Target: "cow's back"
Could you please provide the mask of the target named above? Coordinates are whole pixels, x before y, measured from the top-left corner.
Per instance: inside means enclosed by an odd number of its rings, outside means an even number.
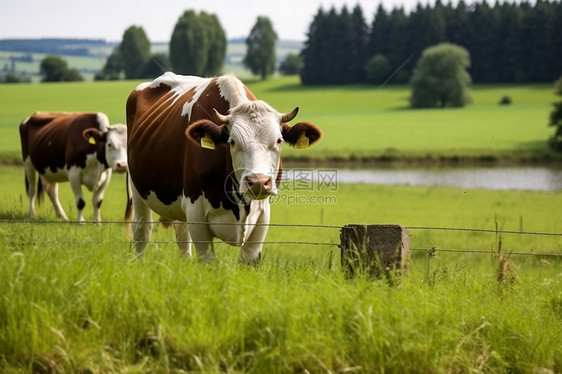
[[[182,76],[167,73],[153,82],[142,84],[130,95],[127,103],[128,157],[130,174],[135,187],[143,199],[147,199],[151,192],[155,193],[159,201],[167,205],[177,201],[185,190],[186,186],[200,195],[206,186],[214,183],[205,183],[208,178],[221,179],[216,175],[212,176],[208,174],[223,171],[230,157],[227,145],[217,145],[215,150],[204,149],[188,140],[185,132],[189,125],[203,118],[212,119],[212,108],[226,114],[230,108],[229,104],[219,86],[218,78],[205,78]]]
[[[87,153],[96,153],[96,146],[84,141],[82,134],[85,129],[94,128],[103,131],[106,125],[105,121],[99,121],[100,113],[68,113],[46,112],[37,112],[20,124],[20,131],[23,159],[30,157],[35,168],[42,174],[48,169],[54,172],[58,169],[74,165],[84,167],[86,162]]]

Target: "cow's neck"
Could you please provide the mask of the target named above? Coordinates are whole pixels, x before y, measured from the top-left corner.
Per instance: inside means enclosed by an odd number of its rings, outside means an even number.
[[[106,169],[110,167],[109,166],[106,156],[106,152],[105,147],[106,143],[103,141],[101,141],[96,144],[96,157],[99,162],[103,165],[105,170]]]
[[[257,226],[264,211],[269,203],[267,200],[254,200],[249,203],[240,201],[236,209],[232,209],[232,205],[228,209],[223,206],[218,209],[214,208],[206,210],[205,218],[206,224],[213,236],[218,238],[227,243],[239,246],[246,242]]]

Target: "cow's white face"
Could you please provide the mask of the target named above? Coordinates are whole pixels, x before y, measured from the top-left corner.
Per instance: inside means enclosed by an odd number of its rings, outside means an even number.
[[[243,104],[233,109],[228,117],[229,144],[232,161],[232,166],[240,187],[239,193],[250,199],[263,199],[277,193],[276,179],[280,163],[281,149],[283,141],[280,122],[282,116],[263,101],[251,101]]]
[[[110,168],[118,172],[125,172],[127,169],[127,152],[126,148],[127,142],[127,129],[125,125],[120,124],[109,126],[106,136],[105,153],[107,162]]]
[[[214,122],[208,119],[199,120],[187,128],[186,133],[187,137],[204,148],[214,149],[216,143],[229,143],[233,173],[239,185],[239,192],[247,200],[265,199],[277,193],[276,180],[280,169],[282,144],[287,143],[300,149],[305,148],[319,140],[322,136],[322,131],[314,125],[307,122],[300,122],[293,126],[286,125],[298,114],[298,107],[286,114],[281,114],[261,100],[246,101],[232,109],[227,117],[213,109]]]

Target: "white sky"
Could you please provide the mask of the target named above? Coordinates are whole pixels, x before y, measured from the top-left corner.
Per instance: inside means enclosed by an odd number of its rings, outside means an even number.
[[[381,2],[387,11],[402,4],[407,12],[414,9],[417,3],[433,4],[435,0],[246,0],[86,0],[0,0],[0,39],[11,38],[60,38],[65,37],[102,39],[119,42],[125,30],[131,25],[142,26],[151,42],[169,42],[175,23],[185,10],[192,9],[217,15],[229,39],[248,36],[258,16],[267,16],[272,22],[280,40],[306,40],[306,34],[315,14],[321,6],[327,11],[334,5],[339,12],[345,3],[350,11],[359,3],[369,24],[376,9]],[[473,3],[477,0],[465,0],[467,4]]]

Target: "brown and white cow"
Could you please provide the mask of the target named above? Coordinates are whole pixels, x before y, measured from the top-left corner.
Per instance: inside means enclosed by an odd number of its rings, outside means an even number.
[[[232,245],[241,246],[240,258],[243,262],[252,263],[259,259],[270,219],[269,197],[276,194],[281,174],[281,150],[283,141],[302,149],[319,140],[323,133],[313,124],[301,122],[291,127],[285,123],[296,117],[298,108],[287,114],[281,114],[263,101],[257,100],[251,91],[232,75],[210,78],[204,78],[166,73],[152,81],[141,84],[130,94],[127,104],[128,154],[130,177],[132,181],[134,213],[133,236],[138,254],[142,253],[150,237],[152,226],[151,210],[173,221],[178,244],[183,252],[191,256],[191,243],[195,245],[197,255],[210,260],[214,254],[213,237]]]
[[[112,170],[123,172],[127,170],[126,138],[126,126],[121,124],[109,126],[108,117],[102,113],[37,112],[20,123],[20,132],[26,180],[26,188],[30,203],[28,217],[35,218],[35,203],[37,195],[41,196],[42,189],[46,190],[59,218],[68,219],[58,199],[58,182],[69,181],[74,195],[78,212],[77,221],[84,222],[83,212],[85,201],[81,186],[85,185],[92,193],[93,217],[96,222],[101,222],[100,208],[105,191],[111,179]],[[36,170],[40,176],[36,189]]]

